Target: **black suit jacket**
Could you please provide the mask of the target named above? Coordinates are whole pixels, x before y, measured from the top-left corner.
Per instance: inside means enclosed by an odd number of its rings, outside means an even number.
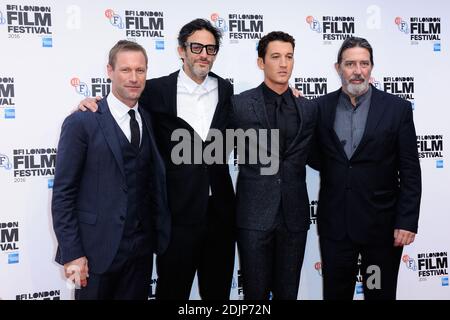
[[[192,139],[192,150],[194,150],[194,142],[203,149],[207,146],[209,142],[202,142],[201,138],[187,122],[177,116],[177,81],[179,70],[167,76],[155,79],[147,80],[146,86],[140,100],[141,104],[151,112],[158,146],[166,165],[167,173],[168,201],[174,224],[186,225],[205,224],[206,218],[210,185],[212,194],[219,205],[217,216],[218,220],[229,225],[234,224],[234,192],[228,166],[227,159],[223,159],[223,164],[183,164],[175,165],[170,158],[173,147],[177,145],[179,141],[171,141],[171,136],[173,131],[180,128],[188,130]],[[230,97],[233,93],[233,88],[229,82],[211,72],[210,76],[217,78],[218,82],[218,104],[215,111],[210,128],[218,129],[224,132],[229,124]]]
[[[379,243],[393,240],[393,231],[395,227],[417,233],[421,192],[421,176],[411,104],[405,100],[372,87],[371,103],[364,134],[359,145],[349,160],[334,130],[334,123],[337,104],[341,89],[317,99],[319,107],[317,128],[311,166],[320,170],[320,185],[319,202],[317,215],[319,235],[339,240],[347,235],[352,239],[361,243]]]
[[[67,117],[63,123],[58,147],[52,203],[53,226],[58,242],[56,261],[63,264],[85,255],[89,262],[89,270],[95,273],[102,273],[107,270],[116,255],[122,237],[127,211],[127,189],[122,152],[116,132],[114,119],[110,112],[106,99],[98,102],[98,112],[76,112]],[[165,169],[154,140],[150,117],[146,112],[141,112],[147,126],[154,162],[153,174],[151,183],[155,192],[151,196],[152,210],[143,219],[144,229],[157,236],[156,253],[163,253],[168,244],[170,231],[170,217],[167,203]],[[156,245],[149,242],[149,246]]]
[[[260,163],[255,164],[239,163],[239,172],[237,184],[237,223],[238,227],[247,229],[265,231],[272,227],[276,216],[280,208],[280,201],[282,201],[283,215],[288,229],[295,232],[309,230],[309,203],[305,179],[305,166],[316,121],[316,104],[301,97],[295,99],[300,119],[300,125],[297,135],[291,144],[287,146],[284,153],[279,155],[279,169],[277,173],[272,175],[261,175],[261,168],[267,166]],[[271,129],[268,119],[261,85],[256,88],[241,93],[232,98],[233,110],[232,122],[233,127],[245,130],[252,129]],[[250,150],[247,142],[245,146],[246,154]],[[271,153],[271,144],[267,148]],[[262,144],[261,148],[266,148]]]

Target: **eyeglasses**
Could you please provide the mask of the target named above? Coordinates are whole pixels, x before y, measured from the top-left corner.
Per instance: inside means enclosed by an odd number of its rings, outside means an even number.
[[[218,51],[219,47],[218,45],[204,45],[200,43],[190,42],[186,42],[185,45],[186,47],[189,46],[192,53],[196,54],[200,54],[203,50],[203,48],[206,48],[206,53],[209,55],[216,55]]]

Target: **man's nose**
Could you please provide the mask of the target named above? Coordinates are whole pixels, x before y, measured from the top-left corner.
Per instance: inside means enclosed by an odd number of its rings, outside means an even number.
[[[132,71],[130,75],[130,79],[128,79],[132,82],[136,82],[137,80],[137,73],[134,71]]]
[[[208,54],[207,56],[207,51],[206,47],[203,47],[201,52],[199,53],[200,57],[205,58],[207,58]]]
[[[356,63],[353,71],[354,74],[361,74],[361,72],[362,68],[361,68],[360,64]]]

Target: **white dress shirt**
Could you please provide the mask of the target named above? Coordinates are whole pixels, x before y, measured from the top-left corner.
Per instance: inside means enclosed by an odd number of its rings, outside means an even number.
[[[181,68],[180,70],[177,83],[177,116],[184,120],[196,131],[203,141],[205,141],[207,137],[218,101],[218,80],[213,77],[207,76],[202,84],[198,84],[188,76]]]
[[[140,115],[138,111],[138,103],[131,108],[126,105],[115,97],[112,91],[107,97],[107,102],[111,113],[116,122],[131,144],[131,134],[130,121],[131,117],[128,113],[132,108],[135,112],[135,116],[137,121],[139,125],[140,133],[140,141],[142,141],[142,120]]]

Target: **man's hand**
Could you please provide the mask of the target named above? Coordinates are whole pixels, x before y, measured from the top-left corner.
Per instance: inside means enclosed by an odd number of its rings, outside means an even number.
[[[86,98],[81,101],[78,106],[78,109],[82,111],[86,111],[89,110],[93,112],[96,112],[98,108],[97,101],[101,100],[103,98],[99,96],[94,97],[96,98]]]
[[[394,232],[394,246],[402,246],[411,244],[414,241],[415,237],[415,233],[405,230],[399,229],[395,229]]]
[[[292,92],[293,95],[297,98],[302,96],[301,91],[300,91],[294,87],[290,86],[290,88]]]
[[[76,287],[87,287],[87,277],[89,277],[88,270],[88,259],[84,256],[64,264],[65,275],[67,279],[69,279],[75,283]]]

